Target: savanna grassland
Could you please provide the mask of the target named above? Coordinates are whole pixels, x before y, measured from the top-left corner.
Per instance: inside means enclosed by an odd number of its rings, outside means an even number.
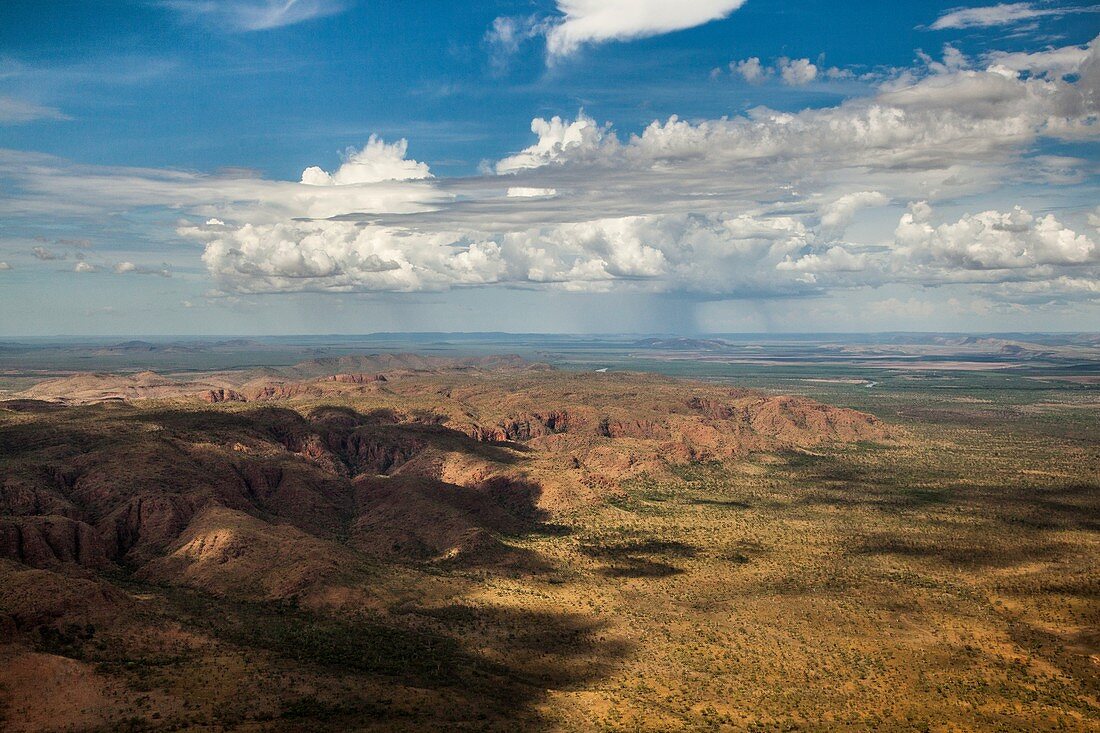
[[[919,445],[763,456],[731,465],[701,465],[678,469],[674,479],[631,481],[623,497],[580,519],[577,544],[556,545],[560,563],[594,579],[579,596],[638,650],[598,696],[606,729],[853,729],[1086,729],[1096,725],[1098,682],[1098,497],[1096,449],[1049,460],[1050,443],[1021,451],[1018,442],[967,442],[974,437],[947,430]],[[561,695],[580,719],[592,698]],[[578,593],[549,594],[560,604]]]
[[[0,693],[5,727],[15,730],[1005,730],[1096,730],[1100,714],[1100,445],[1095,387],[1069,382],[953,374],[888,375],[871,389],[838,374],[821,383],[787,372],[774,385],[866,412],[771,396],[760,375],[755,390],[640,375],[585,375],[530,368],[457,372],[437,365],[366,380],[284,382],[277,393],[251,384],[252,397],[209,404],[187,396],[67,406],[24,398],[0,408],[0,458],[8,557],[0,562]]]

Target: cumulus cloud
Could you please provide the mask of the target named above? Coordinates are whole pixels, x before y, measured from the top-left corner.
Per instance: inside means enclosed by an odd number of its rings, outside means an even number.
[[[971,67],[970,59],[952,44],[944,44],[942,51],[942,61],[937,61],[922,51],[918,51],[917,55],[931,72],[938,74],[947,74]]]
[[[585,151],[593,151],[599,149],[608,131],[582,112],[572,121],[566,121],[557,116],[548,120],[537,118],[532,121],[531,131],[538,136],[538,142],[514,155],[506,157],[496,164],[495,169],[499,175],[543,166],[570,155],[581,154]]]
[[[341,0],[164,0],[163,5],[193,19],[205,18],[220,27],[225,27],[240,31],[257,31],[274,29],[340,13],[348,7],[349,2]]]
[[[984,70],[954,69],[917,78],[907,77],[883,85],[877,95],[849,100],[838,106],[790,113],[758,108],[743,116],[690,123],[673,116],[664,122],[656,121],[624,143],[583,116],[575,122],[536,120],[532,127],[540,136],[538,144],[503,162],[498,171],[566,163],[589,164],[594,161],[639,169],[665,163],[701,160],[724,167],[804,160],[807,167],[828,163],[834,166],[870,166],[881,171],[948,169],[967,160],[979,166],[992,164],[1044,136],[1065,139],[1096,137],[1100,131],[1096,121],[1100,99],[1093,88],[1100,83],[1097,42],[1090,44],[1088,60],[1079,67],[1079,80],[1025,77],[997,68]]]
[[[267,227],[184,227],[180,234],[205,242],[204,262],[224,285],[251,292],[314,290],[371,290],[405,292],[490,284],[545,285],[572,290],[600,290],[618,282],[649,291],[684,289],[715,293],[760,292],[767,288],[767,273],[788,255],[806,244],[806,227],[792,219],[759,220],[748,216],[661,215],[611,218],[536,227],[510,232],[417,232],[395,227],[362,226],[345,222],[292,223]],[[787,289],[794,293],[804,288],[792,279]]]
[[[0,261],[0,271],[4,271],[12,269],[11,265],[5,261]]]
[[[500,255],[492,247],[473,242],[457,240],[451,234],[429,234],[391,228],[364,226],[348,222],[294,222],[264,226],[245,225],[241,227],[208,224],[201,227],[183,227],[180,234],[205,242],[203,262],[220,282],[235,289],[250,292],[313,290],[340,290],[411,291],[441,289],[456,284],[485,284],[496,280],[494,273]]]
[[[926,202],[920,202],[912,205],[907,213],[903,215],[895,232],[895,239],[903,255],[913,262],[967,270],[987,270],[1033,268],[1044,265],[1071,266],[1097,263],[1097,247],[1091,239],[1064,226],[1051,214],[1037,218],[1018,206],[1009,212],[987,211],[972,215],[967,215],[955,222],[935,226],[931,223],[932,209]]]
[[[782,56],[778,61],[780,76],[784,83],[791,86],[798,86],[807,84],[817,79],[818,67],[807,59],[790,59]]]
[[[432,177],[427,164],[406,158],[408,144],[405,138],[389,145],[376,135],[371,135],[366,146],[358,151],[352,149],[348,151],[344,162],[336,171],[331,174],[316,166],[309,167],[302,174],[301,183],[311,185],[348,185],[389,181],[419,180]]]
[[[857,78],[853,71],[836,67],[822,67],[806,58],[794,59],[783,57],[776,59],[774,65],[767,65],[757,56],[732,62],[728,66],[730,74],[742,78],[752,84],[760,84],[777,73],[781,82],[788,86],[803,86],[823,77],[831,81],[849,80]],[[881,74],[869,72],[862,77],[866,81],[881,80]],[[714,69],[711,78],[716,78],[722,74],[722,69]]]
[[[584,45],[649,37],[694,27],[726,17],[743,5],[746,0],[557,0],[557,7],[562,17],[547,30],[547,48],[550,58],[568,56]]]
[[[114,265],[112,269],[114,273],[122,275],[127,274],[150,275],[155,275],[168,278],[171,277],[171,272],[166,268],[162,268],[158,269],[141,266],[129,261],[122,261]]]
[[[98,269],[95,266],[85,261],[81,261],[76,264],[74,268],[74,272],[81,273],[89,273],[94,272]]]
[[[467,178],[432,178],[426,165],[406,158],[407,145],[373,139],[332,173],[311,167],[299,183],[205,176],[190,173],[62,166],[58,161],[0,157],[0,173],[14,180],[13,195],[0,201],[3,214],[63,210],[75,213],[159,205],[178,212],[180,234],[201,244],[205,266],[223,292],[370,291],[409,292],[492,285],[583,290],[685,291],[709,297],[792,297],[892,283],[931,285],[962,283],[998,290],[989,298],[1032,297],[1007,285],[1046,282],[1085,292],[1071,283],[1099,276],[1094,233],[1081,228],[1085,212],[1034,215],[1008,201],[983,205],[979,213],[939,220],[933,208],[970,197],[999,195],[1006,181],[1022,178],[1037,164],[1056,169],[1070,162],[1030,155],[1043,140],[1093,140],[1100,136],[1100,64],[1095,40],[1082,54],[1058,49],[1018,70],[983,57],[984,68],[948,49],[941,60],[902,72],[867,95],[830,106],[791,112],[762,108],[720,119],[658,119],[635,134],[621,135],[580,111],[576,118],[534,119],[532,144]],[[894,211],[873,241],[851,241],[846,233],[864,217],[884,218],[869,208],[929,201]],[[1035,73],[1043,65],[1066,73]]]
[[[750,83],[758,83],[762,81],[771,73],[771,69],[762,65],[759,57],[752,57],[730,64],[730,70],[743,78]]]
[[[942,15],[929,27],[934,30],[957,29],[1010,25],[1042,17],[1059,16],[1073,13],[1088,12],[1096,12],[1096,7],[1038,7],[1032,2],[1018,2],[1016,3],[1005,3],[989,6],[954,9]]]
[[[1084,297],[1095,291],[1080,286],[1081,281],[1095,281],[1100,272],[1100,257],[1093,239],[1064,225],[1052,215],[1036,217],[1018,206],[1005,213],[993,210],[965,215],[958,220],[935,223],[934,209],[925,202],[914,202],[899,219],[891,246],[828,245],[811,247],[778,263],[777,270],[802,273],[808,282],[823,287],[862,285],[911,284],[930,286],[961,284],[984,287],[993,298],[1010,299],[1012,295],[1044,293],[1048,300],[1056,297],[1063,288],[1067,297]]]

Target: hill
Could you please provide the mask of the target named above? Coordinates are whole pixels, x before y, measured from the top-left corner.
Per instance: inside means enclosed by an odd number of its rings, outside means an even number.
[[[677,730],[789,728],[819,718],[847,729],[908,730],[914,727],[1080,729],[1095,711],[1095,533],[1100,530],[1095,451],[1047,433],[994,434],[979,422],[905,425],[809,399],[635,373],[563,372],[510,359],[465,361],[369,356],[307,362],[282,372],[174,375],[76,375],[0,405],[0,705],[5,729],[406,730]],[[897,412],[928,408],[920,396],[889,396]]]

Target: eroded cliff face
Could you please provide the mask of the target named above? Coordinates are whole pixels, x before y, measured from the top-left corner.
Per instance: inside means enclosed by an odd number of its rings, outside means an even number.
[[[66,563],[103,570],[111,566],[108,544],[95,528],[81,521],[59,516],[30,516],[14,517],[0,517],[0,556],[36,568],[53,568]]]
[[[585,397],[515,393],[499,403],[483,406],[449,422],[478,441],[519,442],[549,454],[567,454],[574,468],[587,468],[612,481],[670,463],[734,458],[754,452],[806,448],[831,442],[881,441],[891,439],[897,432],[873,416],[799,397],[762,395],[741,390],[710,389],[706,395],[679,396],[664,383],[655,395],[620,394],[613,390],[593,388]],[[485,395],[467,395],[463,399],[479,404]]]

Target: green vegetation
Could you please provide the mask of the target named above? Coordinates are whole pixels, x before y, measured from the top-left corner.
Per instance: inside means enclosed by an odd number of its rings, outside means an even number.
[[[905,430],[890,444],[827,445],[675,466],[599,486],[590,498],[491,533],[516,557],[539,560],[525,564],[398,562],[355,553],[346,523],[331,531],[311,514],[252,512],[275,524],[299,521],[353,561],[329,582],[274,601],[245,600],[229,593],[139,580],[127,566],[97,576],[126,597],[101,621],[47,617],[14,629],[20,648],[79,662],[112,686],[99,694],[117,706],[106,730],[464,730],[743,731],[1096,730],[1100,701],[1100,437],[1095,384],[1038,380],[1028,373],[876,370],[835,363],[816,369],[622,359],[776,392],[794,392],[872,412]],[[40,451],[58,469],[103,446],[119,448],[139,433],[160,451],[209,443],[212,457],[240,440],[249,444],[248,460],[290,442],[317,404],[204,406],[167,402],[72,408],[63,424],[48,412],[0,411],[0,468],[13,487],[24,455]],[[412,437],[468,459],[528,470],[539,452],[476,443],[433,426],[378,425],[362,434]],[[324,498],[327,485],[300,455],[278,464]],[[341,399],[335,418],[382,409],[364,396]],[[451,487],[449,497],[468,515],[496,511]],[[571,464],[558,456],[531,479],[548,481]],[[194,482],[173,462],[164,482]],[[522,517],[537,496],[532,484],[515,509]],[[298,510],[304,490],[279,507]],[[245,550],[229,542],[226,563]],[[109,477],[115,492],[131,474]],[[425,517],[442,505],[423,503]],[[249,478],[262,489],[266,474]]]

